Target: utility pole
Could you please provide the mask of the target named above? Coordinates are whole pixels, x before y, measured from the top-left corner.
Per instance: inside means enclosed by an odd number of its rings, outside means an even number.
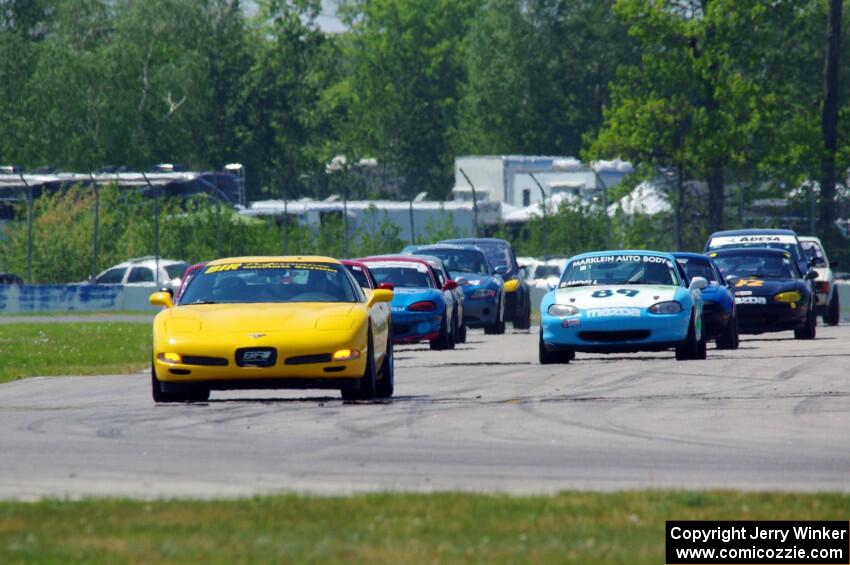
[[[471,181],[468,176],[462,168],[457,169],[465,179],[470,186],[472,192],[473,202],[473,210],[474,232],[475,237],[479,237],[479,229],[477,199],[476,190],[474,185]]]
[[[90,172],[90,178],[92,182],[92,187],[95,200],[94,205],[93,232],[93,240],[92,244],[93,248],[93,253],[90,274],[90,280],[94,281],[97,274],[98,241],[99,223],[99,194],[98,185],[93,172]]]
[[[541,251],[544,258],[547,254],[546,236],[547,224],[547,204],[545,191],[542,185],[535,176],[533,172],[528,172],[529,176],[535,183],[539,189],[541,194],[542,227],[541,232]]]
[[[151,191],[154,202],[154,239],[155,271],[155,286],[156,290],[159,290],[159,270],[160,250],[159,227],[159,210],[158,195],[156,190],[150,182],[145,172],[142,172],[143,177]]]
[[[214,184],[216,191],[216,229],[217,251],[217,258],[222,258],[222,244],[221,221],[221,192],[219,188],[219,182],[217,173],[213,167]]]
[[[33,243],[32,237],[33,227],[33,200],[32,189],[24,177],[23,173],[20,173],[19,175],[26,188],[27,216],[27,267],[26,284],[32,284],[32,265]]]
[[[284,204],[283,221],[283,249],[282,251],[284,255],[288,254],[289,225],[288,212],[288,206],[287,193],[284,180],[281,174],[279,178],[281,198],[282,198]]]
[[[843,0],[829,0],[829,9],[827,22],[826,53],[824,69],[824,97],[821,120],[823,146],[822,150],[820,192],[820,211],[819,218],[823,235],[829,240],[833,239],[833,224],[835,213],[836,163],[835,164],[837,150],[839,99],[839,68],[841,60],[841,27]]]

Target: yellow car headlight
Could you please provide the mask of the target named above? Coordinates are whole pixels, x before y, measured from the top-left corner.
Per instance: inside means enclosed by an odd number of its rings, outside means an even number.
[[[344,349],[334,352],[332,357],[333,361],[344,361],[355,360],[360,357],[360,352],[355,349]]]
[[[518,279],[515,279],[505,282],[504,287],[506,292],[512,292],[516,291],[519,287],[520,286],[520,282]]]
[[[177,353],[171,352],[167,352],[158,354],[158,359],[164,363],[175,364],[182,364],[182,357]]]
[[[779,293],[774,296],[774,300],[778,302],[785,303],[793,303],[800,302],[802,298],[801,294],[797,291],[788,291]]]

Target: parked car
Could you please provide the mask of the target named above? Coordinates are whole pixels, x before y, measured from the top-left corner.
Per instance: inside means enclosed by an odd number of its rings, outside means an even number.
[[[830,262],[822,243],[819,238],[812,236],[799,236],[800,243],[811,261],[812,266],[819,276],[815,281],[815,307],[817,315],[821,316],[827,325],[838,325],[840,318],[840,302],[839,293],[834,283],[835,277],[832,268],[839,265],[836,261]]]
[[[23,281],[22,277],[13,273],[4,272],[0,272],[0,285],[22,285]]]
[[[474,245],[482,249],[494,270],[494,274],[499,274],[503,279],[506,296],[505,313],[505,319],[512,322],[515,329],[530,329],[531,320],[530,289],[523,277],[513,249],[508,241],[492,238],[463,238],[444,240],[438,243]]]
[[[151,255],[126,261],[109,268],[98,275],[90,282],[99,285],[118,285],[159,288],[167,288],[173,291],[179,288],[183,275],[190,265],[184,261],[159,258],[159,271],[157,272],[157,259]]]

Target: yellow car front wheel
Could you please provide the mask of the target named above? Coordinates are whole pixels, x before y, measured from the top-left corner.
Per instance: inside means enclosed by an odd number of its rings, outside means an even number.
[[[388,333],[388,341],[384,358],[376,385],[376,394],[378,398],[391,398],[394,392],[394,360],[392,336],[392,329]]]
[[[183,390],[177,391],[165,391],[163,385],[156,376],[156,372],[152,362],[151,371],[152,395],[154,402],[159,403],[203,402],[208,400],[210,395],[210,389],[195,385],[182,385]],[[182,386],[180,385],[170,385],[173,386]]]
[[[348,388],[340,390],[343,400],[370,400],[374,398],[376,394],[376,370],[374,358],[374,351],[371,325],[368,330],[367,351],[368,353],[363,377],[359,379],[359,388]]]

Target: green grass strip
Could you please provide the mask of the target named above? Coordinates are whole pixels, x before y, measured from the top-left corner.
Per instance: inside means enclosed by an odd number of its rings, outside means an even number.
[[[143,562],[156,563],[273,563],[455,563],[663,563],[665,519],[847,520],[850,494],[827,494],[635,491],[615,493],[564,493],[553,496],[520,497],[447,493],[430,495],[382,494],[335,497],[276,496],[224,501],[131,501],[111,499],[74,501],[0,502],[0,563],[74,562],[109,563]]]
[[[128,315],[152,318],[158,313],[154,310],[114,310],[92,311],[79,311],[72,310],[70,311],[46,311],[28,312],[0,313],[0,318],[20,318],[25,319],[31,317],[57,317],[70,316],[91,317],[95,318],[100,317],[105,317],[117,315]]]
[[[82,375],[125,373],[139,371],[150,363],[151,338],[151,324],[98,322],[94,323],[21,323],[0,325],[0,383],[23,377],[38,376]]]

